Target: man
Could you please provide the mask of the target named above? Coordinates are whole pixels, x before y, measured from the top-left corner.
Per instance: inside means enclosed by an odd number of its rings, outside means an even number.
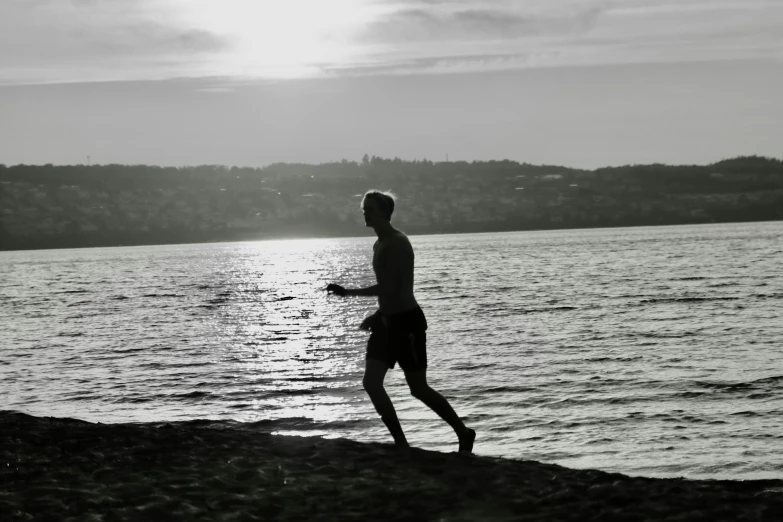
[[[403,370],[412,395],[429,407],[453,428],[459,440],[459,451],[471,453],[476,435],[475,431],[466,427],[445,398],[429,386],[426,380],[426,319],[413,294],[414,256],[412,247],[406,235],[392,226],[390,221],[396,202],[391,194],[377,191],[368,191],[361,202],[366,226],[373,228],[378,238],[373,247],[373,268],[378,283],[366,288],[348,289],[336,284],[329,284],[326,290],[340,296],[378,296],[379,310],[362,322],[360,329],[372,331],[367,347],[366,364],[363,385],[377,411],[393,437],[397,447],[406,450],[409,446],[396,414],[394,407],[383,386],[384,374],[398,362]]]

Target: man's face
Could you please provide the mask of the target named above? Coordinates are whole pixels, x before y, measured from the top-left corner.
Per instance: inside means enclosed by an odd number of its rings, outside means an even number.
[[[384,221],[386,221],[382,209],[378,206],[378,202],[374,199],[370,198],[365,198],[363,205],[363,213],[366,226],[371,227]]]

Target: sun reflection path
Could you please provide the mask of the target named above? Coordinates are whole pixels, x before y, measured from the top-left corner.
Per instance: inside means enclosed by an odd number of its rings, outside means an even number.
[[[223,368],[220,385],[232,419],[246,421],[305,418],[320,423],[344,422],[370,415],[366,408],[357,409],[356,402],[367,401],[360,392],[366,334],[358,330],[358,323],[376,307],[372,299],[343,299],[325,294],[325,286],[333,281],[350,286],[367,285],[374,279],[369,267],[370,238],[358,238],[353,241],[321,239],[235,243],[226,246],[211,291],[221,299],[208,320],[212,332],[221,347],[217,360]]]

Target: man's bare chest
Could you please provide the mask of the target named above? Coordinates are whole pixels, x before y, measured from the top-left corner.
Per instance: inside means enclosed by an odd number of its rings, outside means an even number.
[[[377,274],[383,271],[385,265],[383,257],[383,246],[380,242],[376,242],[373,247],[373,258],[372,263],[373,271]]]

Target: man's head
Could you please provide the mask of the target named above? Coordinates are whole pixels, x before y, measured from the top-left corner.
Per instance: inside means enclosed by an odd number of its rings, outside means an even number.
[[[374,226],[383,222],[390,222],[395,205],[395,199],[393,194],[389,192],[383,192],[375,190],[370,190],[364,196],[361,203],[361,206],[365,219],[366,226]]]

